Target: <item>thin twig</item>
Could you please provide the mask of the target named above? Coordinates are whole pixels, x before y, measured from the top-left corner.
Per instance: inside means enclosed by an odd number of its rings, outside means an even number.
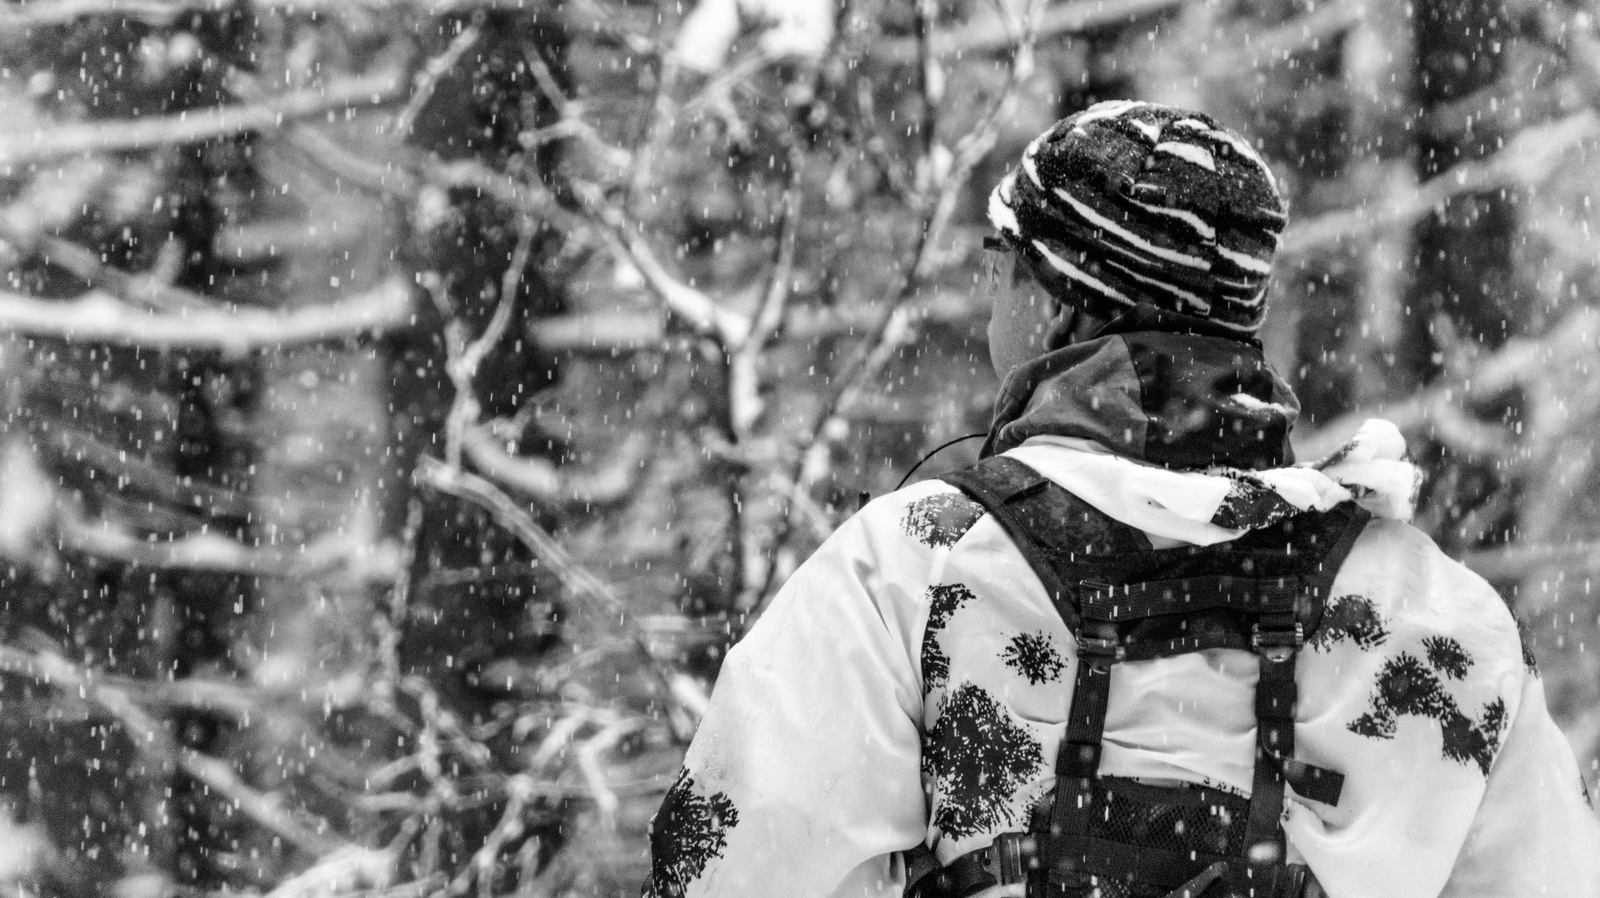
[[[506,332],[520,291],[522,273],[528,265],[535,228],[533,220],[527,215],[519,217],[517,242],[501,280],[497,305],[482,334],[469,343],[465,339],[465,324],[458,315],[450,315],[444,287],[429,285],[437,301],[444,303],[447,319],[445,335],[448,355],[446,366],[455,394],[446,421],[445,459],[448,464],[459,468],[465,438],[469,429],[477,423],[480,408],[477,402],[474,382],[478,369]]]
[[[1185,0],[1122,0],[1118,2],[1103,0],[1076,0],[1056,5],[1030,17],[1035,23],[1032,31],[1036,43],[1063,36],[1082,33],[1098,28],[1127,23],[1142,17],[1163,13],[1178,8]],[[963,58],[970,55],[1000,52],[1017,46],[1018,40],[1001,14],[977,18],[957,29],[938,29],[931,34],[930,51],[934,56]],[[918,39],[914,36],[880,43],[873,48],[874,59],[904,64],[919,60]]]
[[[837,426],[872,377],[911,333],[910,318],[904,307],[922,283],[934,247],[954,209],[958,194],[973,169],[996,141],[1000,122],[1013,106],[1021,82],[1031,72],[1033,43],[1042,0],[1030,0],[1023,26],[1002,90],[975,127],[958,143],[949,176],[940,183],[938,195],[921,203],[924,209],[909,265],[902,269],[898,286],[890,292],[891,298],[873,327],[860,342],[849,361],[834,378],[834,387],[826,397],[805,444],[797,451],[788,480],[804,487],[807,462],[823,453],[840,432],[848,432],[848,428]],[[745,631],[757,618],[762,607],[771,594],[777,565],[769,565],[766,579],[756,591],[746,590],[739,603],[753,612],[745,617]],[[784,513],[773,546],[782,547],[793,529],[793,515]]]
[[[492,882],[494,869],[501,852],[509,842],[520,836],[525,830],[524,814],[529,802],[537,793],[534,781],[527,774],[515,774],[508,779],[505,786],[507,803],[499,821],[470,860],[458,873],[448,886],[448,894],[455,896],[466,895],[475,878],[481,886]]]
[[[273,131],[288,121],[355,107],[383,105],[399,95],[403,80],[397,74],[385,73],[336,81],[322,87],[288,93],[263,102],[189,111],[174,115],[118,120],[59,124],[48,129],[38,128],[29,133],[0,135],[0,170],[48,159],[90,153],[124,151],[195,142],[257,130]]]
[[[940,103],[943,92],[944,71],[933,51],[933,36],[937,26],[938,10],[937,0],[917,0],[916,35],[919,65],[918,69],[922,115],[921,130],[922,156],[929,164],[929,174],[931,175],[937,136]]]
[[[391,136],[403,140],[410,135],[416,119],[433,95],[439,84],[481,37],[484,14],[480,11],[475,14],[471,23],[463,27],[442,53],[428,61],[414,77],[412,93],[406,104],[396,115],[389,129]]]
[[[36,447],[47,456],[70,464],[102,481],[107,489],[145,499],[155,498],[168,507],[182,510],[198,518],[230,518],[244,522],[255,509],[254,503],[242,492],[189,476],[181,477],[171,468],[97,438],[90,433],[66,423],[57,423],[48,432],[34,437]]]
[[[745,316],[723,308],[704,292],[684,283],[669,272],[646,242],[629,223],[622,212],[604,199],[593,185],[574,185],[574,192],[584,200],[592,215],[604,225],[603,234],[614,255],[630,264],[642,277],[649,291],[660,301],[664,308],[698,334],[725,346],[736,346],[746,340],[751,324]]]
[[[203,295],[171,286],[169,279],[182,264],[182,247],[177,241],[170,241],[162,246],[153,270],[139,274],[126,272],[104,263],[100,254],[58,237],[49,236],[38,239],[36,249],[48,263],[67,269],[85,280],[92,287],[104,287],[120,299],[164,311],[186,313],[191,310],[226,311],[217,302]]]
[[[348,847],[344,841],[326,833],[326,823],[305,820],[283,805],[276,795],[260,792],[243,782],[230,764],[178,744],[165,725],[140,707],[127,690],[110,684],[101,674],[73,663],[50,651],[31,651],[0,644],[0,667],[27,676],[40,679],[61,689],[73,691],[107,711],[124,727],[131,745],[163,762],[176,763],[181,769],[232,802],[233,808],[317,858]]]
[[[574,195],[582,201],[590,217],[602,225],[601,231],[615,257],[628,263],[640,274],[649,290],[669,312],[685,322],[691,329],[725,347],[738,346],[748,337],[751,325],[746,317],[721,308],[710,296],[671,275],[640,234],[641,229],[618,204],[608,199],[597,185],[574,181],[570,186]],[[542,93],[564,118],[574,116],[574,103],[564,95],[542,59],[535,53],[524,53]],[[594,134],[594,150],[601,154],[625,152],[600,141]],[[592,128],[584,132],[593,135]]]
[[[622,500],[635,486],[644,461],[649,457],[651,449],[650,437],[638,433],[624,440],[611,459],[595,470],[579,471],[567,466],[559,466],[545,458],[512,455],[485,426],[469,427],[463,437],[462,448],[474,467],[494,480],[551,507],[561,507],[577,503],[606,505]]]
[[[1555,122],[1523,130],[1502,149],[1489,158],[1460,163],[1410,191],[1394,193],[1377,205],[1333,212],[1293,225],[1286,231],[1279,254],[1280,260],[1308,253],[1328,245],[1394,227],[1405,227],[1457,196],[1508,187],[1535,185],[1551,173],[1566,150],[1593,140],[1600,134],[1600,115],[1593,110],[1585,110]]]
[[[604,310],[542,318],[533,337],[540,347],[553,352],[586,353],[613,356],[618,352],[633,351],[661,352],[672,348],[672,336],[660,312]],[[787,304],[780,327],[784,341],[801,344],[863,333],[879,320],[880,310],[859,305],[824,306]],[[962,326],[987,317],[988,309],[974,304],[967,292],[928,285],[905,303],[919,321]]]
[[[645,722],[637,718],[614,721],[585,742],[577,751],[578,765],[588,785],[604,828],[610,829],[615,827],[615,817],[619,804],[617,795],[608,781],[601,763],[601,757],[625,737],[639,731]]]
[[[629,614],[626,603],[606,584],[580,564],[520,506],[493,483],[428,456],[421,456],[415,475],[419,481],[441,491],[481,506],[539,558],[587,608],[603,616],[608,624],[614,619],[624,627],[628,638],[656,679],[657,698],[670,706],[679,705],[672,688],[673,673],[653,654]],[[685,742],[691,734],[674,726],[674,735]]]
[[[749,438],[762,407],[759,391],[759,361],[781,327],[792,288],[803,204],[804,154],[792,145],[789,154],[790,176],[783,198],[784,210],[775,239],[774,257],[768,282],[746,338],[731,350],[728,361],[728,403],[731,427],[730,440],[741,442]]]
[[[1594,343],[1600,332],[1600,310],[1585,307],[1569,315],[1542,337],[1515,337],[1484,359],[1465,378],[1440,381],[1396,404],[1381,408],[1358,410],[1340,417],[1294,441],[1297,457],[1319,458],[1338,448],[1367,418],[1382,417],[1394,423],[1402,432],[1415,431],[1434,421],[1445,406],[1457,411],[1516,387],[1530,386],[1552,370],[1553,361],[1600,357]],[[1517,462],[1518,454],[1510,451],[1505,458],[1508,463]],[[1508,445],[1503,438],[1494,444],[1503,448]]]
[[[390,144],[388,153],[377,159],[370,158],[372,149],[369,143],[361,154],[348,149],[319,130],[303,122],[285,122],[278,135],[307,159],[339,178],[361,188],[405,199],[413,198],[421,182],[421,174],[431,157],[413,152],[409,154]],[[268,100],[271,94],[255,75],[236,68],[230,68],[224,78],[224,85],[229,92],[246,102],[259,103]]]
[[[65,515],[57,523],[57,538],[61,547],[91,557],[161,570],[211,571],[296,580],[314,580],[345,576],[379,583],[392,582],[395,574],[392,548],[362,544],[353,534],[333,533],[308,543],[289,546],[250,546],[216,533],[198,533],[165,541],[149,541],[105,522],[87,523]]]

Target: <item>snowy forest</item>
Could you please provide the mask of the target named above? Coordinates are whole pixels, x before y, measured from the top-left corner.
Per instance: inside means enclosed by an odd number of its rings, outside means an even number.
[[[1305,406],[1294,441],[1301,460],[1323,455],[1373,415],[1395,421],[1427,473],[1416,524],[1497,588],[1516,614],[1589,783],[1600,779],[1600,517],[1600,243],[1591,193],[1600,176],[1600,6],[1589,0],[68,0],[0,0],[0,536],[0,883],[15,896],[635,896],[647,871],[646,830],[706,704],[720,661],[792,570],[868,495],[887,493],[929,449],[986,428],[995,390],[976,285],[987,192],[1049,123],[1101,99],[1142,98],[1202,109],[1254,139],[1290,200],[1263,343]],[[976,440],[938,453],[914,475],[932,477],[976,458]]]

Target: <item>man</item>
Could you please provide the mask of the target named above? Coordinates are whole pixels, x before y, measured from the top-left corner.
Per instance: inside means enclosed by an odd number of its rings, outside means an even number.
[[[946,480],[922,482],[873,502],[841,527],[786,584],[769,611],[727,658],[705,720],[653,824],[650,894],[700,896],[895,896],[905,887],[908,864],[922,894],[1380,898],[1600,896],[1600,831],[1571,751],[1549,717],[1538,675],[1499,596],[1406,523],[1417,477],[1392,426],[1372,421],[1339,454],[1307,467],[1292,467],[1287,435],[1299,409],[1287,385],[1265,365],[1257,340],[1270,261],[1286,217],[1271,173],[1243,138],[1198,113],[1138,102],[1112,102],[1069,116],[1035,140],[991,197],[989,214],[1001,237],[985,254],[992,358],[1003,382],[983,464]]]

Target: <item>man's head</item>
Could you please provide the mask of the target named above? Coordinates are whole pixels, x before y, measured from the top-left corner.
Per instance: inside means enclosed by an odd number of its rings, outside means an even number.
[[[1086,323],[1113,319],[1139,304],[1210,321],[1243,338],[1251,338],[1262,322],[1270,263],[1287,217],[1271,171],[1244,138],[1201,113],[1138,101],[1103,102],[1059,121],[1027,146],[1019,169],[1003,179],[990,196],[989,215],[1012,258],[1008,291],[989,280],[996,307],[989,334],[996,367],[1004,377],[1003,361],[1027,358],[1079,339],[1092,330]],[[986,269],[1005,267],[1004,252],[986,251]]]

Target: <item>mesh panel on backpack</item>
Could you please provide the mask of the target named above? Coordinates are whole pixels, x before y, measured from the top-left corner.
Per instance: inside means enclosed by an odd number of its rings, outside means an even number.
[[[1175,852],[1199,852],[1204,854],[1238,856],[1242,854],[1249,807],[1248,800],[1209,789],[1167,788],[1151,787],[1117,777],[1102,777],[1094,784],[1090,797],[1090,817],[1093,835],[1113,841]]]

